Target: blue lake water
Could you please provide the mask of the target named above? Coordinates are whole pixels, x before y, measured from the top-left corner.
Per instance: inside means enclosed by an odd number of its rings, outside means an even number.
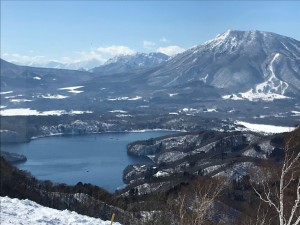
[[[147,158],[136,157],[127,155],[126,147],[128,143],[139,140],[143,140],[175,133],[171,131],[151,131],[147,132],[119,133],[111,133],[84,135],[69,135],[55,136],[36,139],[30,142],[25,144],[3,145],[1,150],[25,155],[28,161],[16,165],[19,169],[29,171],[32,175],[41,180],[50,180],[59,183],[64,183],[73,185],[79,182],[95,184],[113,192],[119,187],[124,185],[122,178],[124,168],[130,164],[151,164],[151,161]]]

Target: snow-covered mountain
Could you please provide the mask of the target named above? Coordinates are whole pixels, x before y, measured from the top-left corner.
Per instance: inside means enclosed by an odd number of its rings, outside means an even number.
[[[0,197],[1,206],[0,215],[0,225],[6,225],[10,224],[19,225],[46,224],[57,225],[73,224],[80,225],[92,225],[96,224],[101,225],[107,225],[111,224],[111,221],[105,221],[98,219],[82,215],[66,210],[62,211],[42,206],[30,200],[26,200],[12,199],[8,197]],[[121,224],[115,221],[114,225],[119,225]]]
[[[127,73],[130,72],[143,69],[143,70],[153,68],[158,66],[165,62],[170,58],[166,55],[162,53],[155,52],[147,54],[145,53],[137,53],[133,55],[125,55],[117,56],[108,60],[106,63],[98,67],[92,69],[91,71],[96,73],[105,74]]]
[[[93,72],[18,66],[1,60],[1,90],[0,94],[2,111],[14,108],[23,108],[22,112],[33,112],[28,109],[46,112],[57,110],[61,112],[70,112],[111,111],[118,110],[129,111],[133,109],[145,110],[149,114],[151,109],[156,112],[163,106],[170,113],[177,113],[184,109],[191,109],[195,112],[201,112],[205,113],[209,110],[220,113],[227,112],[256,115],[257,109],[249,111],[248,100],[261,102],[265,107],[266,100],[270,102],[269,108],[272,112],[283,113],[294,114],[299,112],[300,86],[300,42],[291,38],[268,32],[252,31],[227,31],[213,39],[190,49],[171,58],[161,53],[139,54],[128,56],[121,56],[108,60],[103,66],[95,68]],[[282,99],[281,103],[271,102],[276,99]],[[278,105],[284,104],[284,108]]]
[[[228,31],[201,45],[192,48],[172,58],[161,68],[150,75],[148,80],[149,84],[169,87],[187,82],[202,81],[207,84],[223,90],[231,95],[224,97],[256,99],[257,98],[282,98],[300,96],[300,42],[294,39],[269,32],[253,31],[238,31],[228,30]]]
[[[117,56],[108,60],[105,64],[94,68],[88,71],[95,73],[95,79],[102,75],[122,74],[122,83],[128,82],[127,87],[134,85],[136,86],[135,90],[140,89],[137,93],[156,90],[156,94],[161,89],[167,92],[180,94],[183,90],[187,91],[197,97],[204,87],[210,87],[210,93],[214,95],[223,96],[223,99],[242,100],[263,100],[270,101],[276,99],[296,98],[300,96],[300,42],[294,39],[270,32],[254,31],[242,31],[228,30],[228,31],[205,43],[192,48],[171,58],[165,54],[159,53],[137,53],[133,55],[127,55]],[[100,64],[96,60],[92,61],[66,65],[55,62],[49,62],[48,67],[80,69],[81,68],[87,69]],[[95,80],[90,83],[94,85],[97,81],[112,84],[116,82],[120,82],[120,77],[114,76],[110,76],[109,80],[102,81]],[[139,75],[134,78],[133,74]],[[54,70],[51,74],[55,74]]]

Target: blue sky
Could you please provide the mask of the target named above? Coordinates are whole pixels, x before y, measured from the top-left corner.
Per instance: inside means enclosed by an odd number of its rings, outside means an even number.
[[[109,1],[15,1],[1,0],[1,57],[11,61],[39,61],[56,60],[64,62],[80,61],[95,58],[102,62],[108,58],[118,54],[131,54],[135,52],[143,52],[160,51],[171,55],[204,42],[229,29],[269,31],[292,37],[300,41],[300,1]]]

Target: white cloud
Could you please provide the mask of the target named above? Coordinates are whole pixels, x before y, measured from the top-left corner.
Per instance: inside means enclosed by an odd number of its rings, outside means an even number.
[[[76,56],[72,58],[68,57],[64,57],[59,61],[62,61],[64,63],[75,63],[84,62],[92,60],[96,60],[100,62],[100,63],[104,63],[107,60],[105,56],[96,50],[92,50],[88,52],[84,51],[80,52],[76,52],[77,55]]]
[[[162,42],[167,43],[165,42],[170,42],[167,38],[163,37],[158,41]]]
[[[71,63],[72,61],[73,60],[69,57],[61,57],[59,61],[62,63]]]
[[[153,50],[156,45],[156,43],[154,42],[149,41],[145,40],[143,42],[143,47],[146,49]]]
[[[100,47],[93,49],[89,51],[76,51],[72,57],[62,57],[54,59],[49,58],[44,56],[31,56],[23,55],[16,53],[11,54],[7,53],[2,53],[2,58],[10,62],[23,65],[29,65],[42,66],[46,64],[51,61],[65,64],[78,63],[92,61],[98,61],[101,65],[108,60],[108,59],[118,55],[131,55],[137,52],[136,51],[126,46],[118,45],[111,45],[113,46]]]
[[[101,63],[103,63],[107,61],[108,59],[118,55],[131,55],[136,53],[136,51],[126,46],[118,45],[111,45],[113,46],[99,47],[97,49],[93,49],[88,52],[84,51],[80,52],[76,52],[77,56],[74,60],[73,58],[73,62],[80,62],[84,61],[97,60]]]
[[[122,55],[131,55],[137,52],[133,50],[126,46],[121,46],[113,45],[111,46],[105,47],[101,47],[97,48],[97,52],[102,53],[110,54],[111,56]]]
[[[2,58],[6,60],[11,62],[16,63],[23,65],[30,65],[36,62],[41,63],[46,61],[46,57],[44,56],[31,56],[23,55],[16,53],[8,54],[10,53],[3,53],[2,56]]]
[[[186,50],[185,49],[179,46],[167,46],[165,47],[159,47],[157,50],[157,52],[160,52],[170,56],[172,56],[182,52]]]

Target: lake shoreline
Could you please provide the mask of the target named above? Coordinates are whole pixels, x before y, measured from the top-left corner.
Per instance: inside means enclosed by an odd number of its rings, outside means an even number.
[[[75,133],[55,133],[47,135],[34,136],[29,139],[29,141],[35,140],[37,139],[50,137],[61,136],[65,136],[63,135],[70,136],[85,136],[97,134],[118,133],[137,133],[152,132],[159,131],[174,132],[185,133],[189,131],[183,130],[179,130],[161,129],[142,129],[140,130],[133,130],[117,131],[113,131],[95,132],[81,134]],[[23,142],[20,142],[18,143],[8,143],[11,144],[19,144]],[[24,143],[28,143],[26,142],[24,142]],[[3,144],[6,145],[6,143]]]
[[[64,183],[73,185],[79,182],[90,183],[104,188],[112,193],[124,186],[123,177],[124,169],[129,165],[135,165],[140,164],[142,165],[153,164],[153,161],[147,157],[142,157],[132,156],[127,154],[127,145],[132,142],[139,140],[147,140],[151,138],[161,137],[175,134],[178,131],[162,130],[142,130],[140,131],[105,132],[100,132],[88,134],[55,134],[47,136],[35,137],[32,142],[5,145],[5,151],[26,155],[28,160],[22,164],[16,165],[19,169],[28,171],[39,180],[50,180],[55,183]],[[102,183],[102,180],[106,181]]]

